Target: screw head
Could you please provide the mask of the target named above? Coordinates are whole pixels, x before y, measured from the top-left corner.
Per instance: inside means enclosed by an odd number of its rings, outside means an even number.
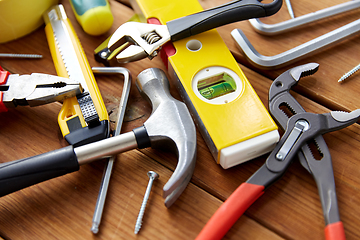
[[[158,179],[159,178],[159,174],[153,171],[149,171],[147,174],[149,178],[150,178],[154,180]]]

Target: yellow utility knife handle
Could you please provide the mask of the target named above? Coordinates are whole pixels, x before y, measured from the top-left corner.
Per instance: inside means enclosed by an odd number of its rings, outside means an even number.
[[[79,74],[83,76],[82,79],[73,79],[81,82],[81,83],[86,92],[88,92],[91,98],[100,121],[104,125],[108,125],[108,116],[107,111],[88,61],[78,38],[74,30],[70,21],[67,17],[62,5],[57,5],[50,8],[44,15],[45,25],[45,31],[53,61],[58,75],[62,77],[69,77],[68,69],[66,67],[66,61],[70,61],[61,52],[59,47],[62,44],[67,44],[57,38],[50,19],[56,18],[60,21],[64,31],[65,31],[74,52],[73,56],[77,59],[71,59],[71,61],[76,61],[79,67],[78,70]],[[73,97],[65,100],[58,116],[58,122],[63,136],[65,137],[73,132],[77,131],[81,128],[86,128],[85,132],[91,130],[85,120],[77,98]],[[76,142],[81,142],[85,143],[93,141],[93,140],[85,138],[92,138],[93,134],[99,135],[99,133],[81,133],[83,139],[77,139]],[[109,132],[108,126],[103,127],[107,138],[108,130]],[[67,139],[71,145],[77,143],[72,142]],[[97,136],[95,140],[101,139],[102,137]]]

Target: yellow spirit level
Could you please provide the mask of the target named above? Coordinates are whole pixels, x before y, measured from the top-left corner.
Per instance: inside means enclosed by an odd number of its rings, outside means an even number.
[[[277,127],[225,44],[216,30],[212,30],[178,41],[164,47],[162,51],[167,55],[164,60],[171,78],[177,82],[177,87],[183,99],[192,113],[194,119],[216,162],[226,169],[261,155],[272,150],[279,138]],[[135,0],[131,2],[136,12],[150,23],[158,22],[163,24],[174,19],[189,15],[203,10],[198,1],[194,0],[175,0],[171,1],[163,0],[154,1],[142,0]]]

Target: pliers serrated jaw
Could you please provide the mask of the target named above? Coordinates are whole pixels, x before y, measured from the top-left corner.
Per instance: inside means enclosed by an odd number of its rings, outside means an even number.
[[[13,108],[19,106],[24,106],[28,105],[32,107],[66,99],[67,98],[73,97],[83,92],[81,85],[79,82],[70,79],[47,74],[37,73],[33,73],[29,75],[10,74],[2,69],[0,69],[1,74],[0,89],[1,96],[0,101],[0,111],[7,111],[7,108]]]
[[[272,84],[269,90],[269,110],[275,121],[280,125],[283,130],[285,130],[288,119],[293,115],[298,113],[305,112],[303,108],[295,99],[289,92],[292,87],[297,84],[299,80],[303,77],[311,75],[317,72],[319,68],[319,64],[315,63],[309,63],[304,65],[298,66],[286,71],[276,78]],[[285,113],[284,109],[288,109],[289,113]]]

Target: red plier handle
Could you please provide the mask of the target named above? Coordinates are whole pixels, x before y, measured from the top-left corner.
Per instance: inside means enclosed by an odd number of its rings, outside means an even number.
[[[0,86],[6,83],[9,75],[11,74],[7,71],[5,71],[0,65]],[[0,93],[0,112],[4,112],[8,111],[6,107],[3,102],[3,94],[4,94],[1,90]]]
[[[240,185],[220,207],[214,214],[207,223],[197,237],[196,240],[217,240],[222,239],[232,226],[243,214],[264,192],[265,187],[263,186],[245,182]],[[325,236],[326,240],[345,240],[345,234],[342,222],[341,221],[337,222],[328,224],[325,228]]]
[[[221,239],[238,219],[264,192],[264,186],[248,183],[245,182],[240,185],[220,207],[210,219],[195,240],[212,240]]]

